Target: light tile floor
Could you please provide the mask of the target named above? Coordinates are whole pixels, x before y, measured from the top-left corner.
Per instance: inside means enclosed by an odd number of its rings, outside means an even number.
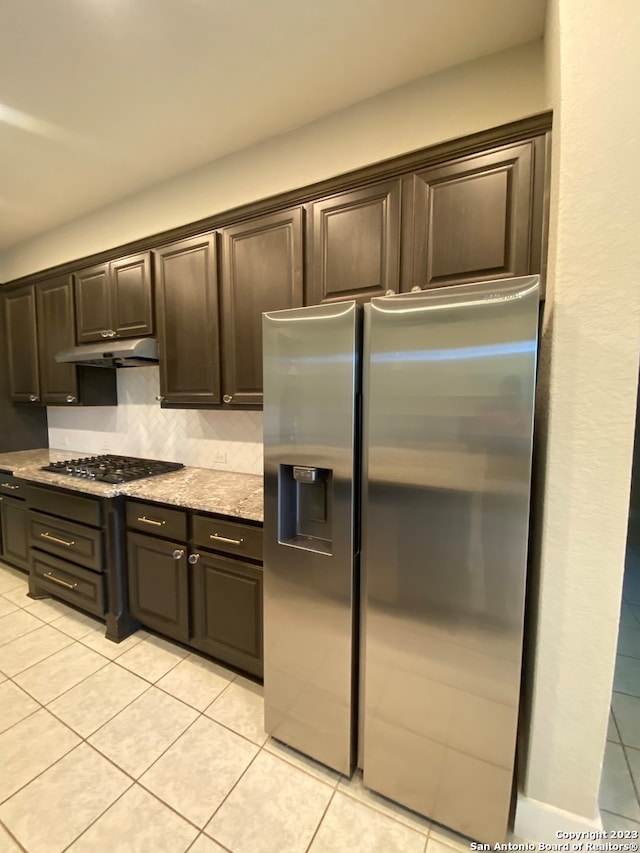
[[[262,727],[262,694],[259,685],[183,648],[142,631],[118,645],[104,639],[104,625],[54,600],[33,601],[26,596],[26,576],[0,564],[0,853],[62,853],[183,853],[306,853],[447,853],[469,849],[469,841],[364,789],[360,776],[348,780],[267,737]]]
[[[600,805],[604,829],[640,829],[640,554],[634,548],[628,548],[625,569],[618,646],[611,709],[600,791]]]

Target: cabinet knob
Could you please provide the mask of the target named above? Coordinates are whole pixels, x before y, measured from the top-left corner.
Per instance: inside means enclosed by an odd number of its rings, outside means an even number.
[[[233,399],[231,395],[225,394],[223,397],[223,401],[224,403],[228,403],[232,402],[232,398]]]
[[[388,296],[392,296],[395,295],[395,291],[392,289],[387,289],[384,295],[388,297]]]
[[[411,288],[411,292],[419,292],[423,289],[420,286],[416,285],[415,285]]]
[[[200,558],[200,554],[198,553],[194,553],[189,555],[188,560],[189,564],[193,565],[197,563],[199,563],[198,562]]]
[[[109,331],[107,330],[102,330],[100,333],[102,338],[108,338],[109,336]]]
[[[165,400],[165,396],[161,395],[156,395],[155,397],[156,401],[161,402]]]
[[[38,397],[37,395],[33,394],[32,393],[29,397],[29,400],[32,402],[37,402],[39,398]]]
[[[70,394],[66,396],[66,402],[68,403],[72,403],[76,402],[76,397],[73,395]]]
[[[117,332],[113,330],[108,330],[108,334],[107,337],[112,338],[116,337],[117,336]]]
[[[184,555],[184,550],[182,549],[175,549],[172,553],[171,557],[175,560],[180,560]]]

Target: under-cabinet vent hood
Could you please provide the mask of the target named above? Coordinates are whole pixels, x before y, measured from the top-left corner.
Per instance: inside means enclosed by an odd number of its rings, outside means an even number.
[[[60,363],[73,363],[81,365],[110,368],[133,367],[158,364],[158,343],[156,339],[150,338],[112,340],[108,342],[103,341],[74,347],[64,350],[56,354],[55,360]]]

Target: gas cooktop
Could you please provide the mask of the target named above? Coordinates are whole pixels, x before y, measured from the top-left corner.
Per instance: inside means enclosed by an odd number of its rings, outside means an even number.
[[[79,477],[111,484],[117,484],[167,473],[184,468],[182,463],[164,461],[112,455],[107,454],[57,462],[44,466],[41,470],[64,475]]]

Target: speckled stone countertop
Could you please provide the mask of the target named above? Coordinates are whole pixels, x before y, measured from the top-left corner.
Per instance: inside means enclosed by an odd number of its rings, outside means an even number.
[[[180,506],[192,509],[218,513],[256,521],[263,521],[263,480],[261,476],[249,474],[186,467],[181,470],[164,475],[138,480],[119,486],[120,493],[141,499]]]
[[[80,457],[87,454],[66,450],[41,449],[0,454],[0,470],[32,482],[59,487],[103,497],[113,497],[120,494],[129,495],[138,499],[173,505],[261,522],[263,518],[263,477],[256,475],[189,467],[171,473],[121,484],[113,485],[42,471],[41,467],[51,462]]]

